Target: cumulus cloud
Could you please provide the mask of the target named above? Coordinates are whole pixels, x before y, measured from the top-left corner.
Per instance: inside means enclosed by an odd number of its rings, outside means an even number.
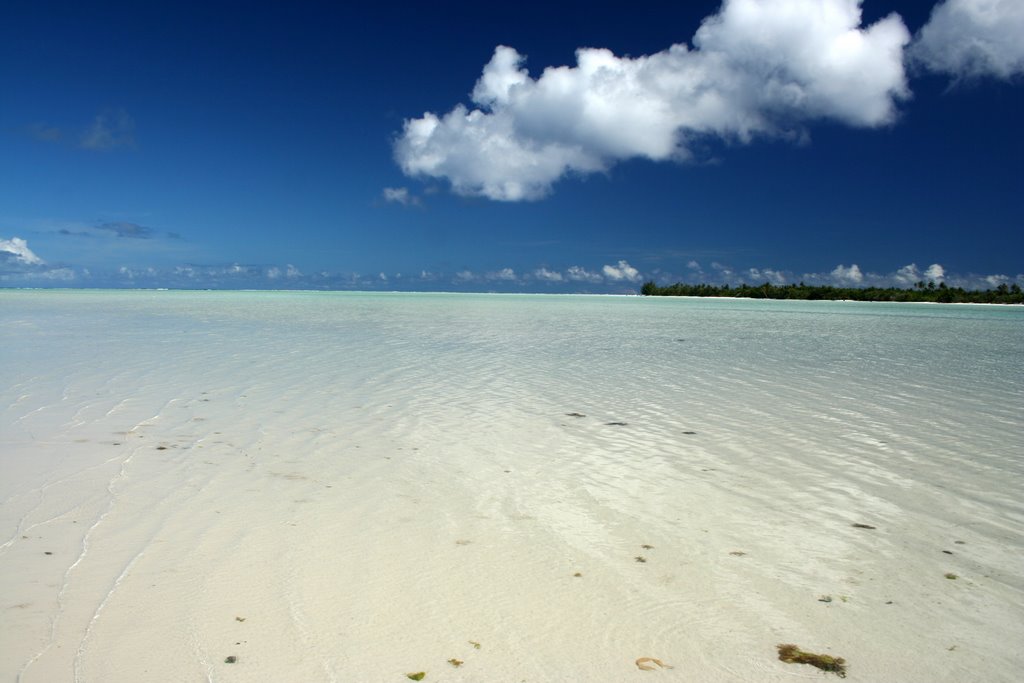
[[[608,265],[604,265],[602,271],[605,277],[613,281],[624,281],[637,282],[642,279],[639,271],[624,260],[620,260],[616,266]]]
[[[1005,79],[1024,73],[1024,4],[1019,0],[946,0],[933,9],[929,22],[922,28],[908,52],[912,61],[932,71],[947,74],[958,80],[968,78],[987,76]]]
[[[832,280],[839,286],[859,285],[863,282],[864,278],[863,274],[857,264],[852,264],[848,268],[841,264],[831,271]]]
[[[46,263],[29,248],[26,240],[15,236],[10,239],[0,239],[0,263],[33,266],[42,265]]]
[[[733,269],[729,266],[716,261],[711,264],[712,269],[722,278],[726,281],[730,281],[734,275]]]
[[[986,276],[983,279],[987,286],[991,288],[996,288],[1001,285],[1007,284],[1011,283],[1011,279],[1005,275],[999,274],[992,275]]]
[[[919,270],[916,264],[912,263],[897,270],[892,279],[896,286],[910,286],[922,281],[942,281],[945,277],[945,269],[939,264],[931,264],[922,274]]]
[[[913,263],[901,267],[894,271],[881,273],[863,271],[855,262],[848,267],[841,264],[828,273],[804,273],[800,278],[789,276],[789,281],[800,281],[810,284],[830,285],[840,287],[882,287],[911,288],[922,282],[945,282],[948,286],[961,287],[968,289],[983,289],[987,287],[985,277],[971,274],[963,275],[950,275],[941,264],[933,264],[922,271]]]
[[[924,274],[925,278],[929,281],[942,282],[945,277],[945,269],[939,264],[933,264],[927,268]]]
[[[49,265],[29,248],[26,240],[15,236],[9,239],[0,238],[0,282],[16,285],[49,286],[60,283],[65,283],[77,279],[79,274],[72,268],[60,265]],[[82,271],[87,275],[89,271]]]
[[[265,272],[267,279],[276,280],[281,278],[294,279],[302,276],[302,272],[292,264],[287,264],[284,269],[276,266],[269,267]]]
[[[488,272],[485,277],[489,280],[508,281],[515,281],[517,278],[516,274],[512,268],[504,268],[495,272]]]
[[[574,282],[584,282],[594,284],[602,282],[603,278],[600,274],[588,270],[582,267],[574,265],[568,268],[566,272],[567,279]]]
[[[560,272],[548,270],[549,269],[543,267],[535,270],[533,272],[534,277],[538,280],[548,282],[561,282],[564,280],[563,276]]]
[[[93,122],[82,135],[79,141],[80,147],[91,150],[106,150],[121,147],[135,147],[135,123],[131,116],[124,111],[119,109],[100,113],[94,118]]]
[[[751,282],[758,283],[769,282],[775,285],[785,285],[788,279],[786,274],[781,271],[769,268],[760,269],[758,268],[749,268],[748,273]]]
[[[909,264],[898,269],[893,277],[894,280],[901,286],[909,286],[920,280],[920,274],[917,268],[916,264]]]
[[[549,193],[554,182],[569,173],[585,174],[607,170],[618,161],[638,157],[654,160],[685,160],[691,156],[690,140],[707,135],[746,142],[757,136],[790,135],[813,119],[830,119],[860,127],[890,124],[896,114],[896,102],[908,95],[903,66],[903,48],[911,38],[897,14],[861,29],[860,0],[726,0],[718,14],[706,18],[693,39],[693,48],[678,43],[661,52],[635,58],[617,56],[607,49],[583,48],[576,52],[576,66],[549,67],[535,80],[523,66],[526,58],[510,46],[498,46],[472,91],[473,109],[460,104],[443,116],[430,112],[406,122],[394,148],[396,160],[406,175],[447,179],[456,193],[510,201],[537,199]]]
[[[158,270],[152,267],[142,268],[131,268],[127,266],[121,266],[118,270],[118,274],[129,281],[142,278],[155,278],[160,274]]]

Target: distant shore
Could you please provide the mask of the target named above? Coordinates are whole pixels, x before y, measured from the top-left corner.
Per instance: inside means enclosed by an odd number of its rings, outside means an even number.
[[[678,283],[660,287],[650,280],[642,286],[641,294],[645,296],[677,296],[809,300],[840,300],[886,302],[957,303],[1006,304],[1024,304],[1024,291],[1016,284],[1010,285],[1002,284],[994,289],[980,290],[967,290],[957,287],[949,287],[944,284],[917,282],[913,288],[848,288],[806,284],[773,285],[769,283],[756,286],[742,284],[738,286],[701,284],[693,285]]]

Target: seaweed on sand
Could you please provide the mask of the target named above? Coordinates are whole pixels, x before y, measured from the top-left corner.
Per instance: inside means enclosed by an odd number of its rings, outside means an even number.
[[[836,673],[841,679],[846,677],[846,664],[844,659],[840,657],[833,657],[829,655],[811,653],[803,651],[793,644],[778,644],[779,660],[788,663],[810,664],[824,671]]]

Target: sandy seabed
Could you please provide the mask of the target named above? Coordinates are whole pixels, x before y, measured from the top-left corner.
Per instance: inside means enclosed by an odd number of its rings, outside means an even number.
[[[760,337],[723,358],[713,326],[674,332],[656,327],[665,305],[612,303],[587,302],[571,334],[557,331],[573,308],[496,312],[474,300],[374,301],[327,315],[322,302],[263,300],[142,295],[3,293],[0,315],[4,359],[0,389],[0,681],[402,681],[417,671],[428,681],[826,681],[836,675],[776,658],[781,642],[846,659],[848,681],[1017,681],[1024,661],[1024,428],[1020,346],[1008,371],[970,360],[977,350],[916,365],[900,355],[861,363],[858,347],[788,362],[798,338]],[[631,347],[621,337],[639,328],[650,337]],[[687,363],[666,358],[673,349],[687,349]]]

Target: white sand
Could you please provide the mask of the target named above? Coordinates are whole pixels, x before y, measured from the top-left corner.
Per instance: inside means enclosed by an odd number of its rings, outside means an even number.
[[[883,349],[867,359],[842,342],[806,362],[779,367],[803,338],[736,346],[732,360],[710,365],[716,338],[701,346],[701,329],[653,334],[665,344],[646,355],[627,340],[664,314],[643,301],[606,303],[570,333],[559,327],[569,313],[510,300],[499,315],[478,302],[373,302],[342,313],[302,299],[257,304],[216,296],[79,294],[72,304],[31,293],[0,293],[4,371],[0,395],[3,478],[0,482],[0,681],[403,681],[408,672],[426,671],[425,681],[751,681],[832,680],[832,674],[776,660],[777,643],[846,658],[849,681],[1016,681],[1024,661],[1024,463],[1020,348],[1006,366],[972,365],[976,347],[963,350],[961,368]],[[691,338],[695,363],[672,364],[666,355],[677,336]],[[638,657],[657,657],[675,668],[641,672]],[[649,318],[634,320],[631,306],[643,304]],[[901,387],[881,396],[886,377]]]

